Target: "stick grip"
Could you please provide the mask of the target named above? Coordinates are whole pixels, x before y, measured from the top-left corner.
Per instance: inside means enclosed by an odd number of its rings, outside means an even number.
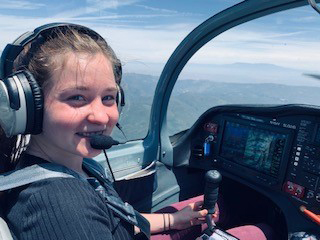
[[[218,197],[219,183],[221,182],[222,178],[221,174],[216,170],[209,170],[205,175],[205,182],[204,199],[204,203],[203,208],[208,210],[208,214],[213,214],[215,211],[215,205],[217,201]]]

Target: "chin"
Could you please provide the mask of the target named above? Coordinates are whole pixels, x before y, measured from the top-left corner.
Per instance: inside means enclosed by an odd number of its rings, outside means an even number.
[[[91,149],[93,148],[89,149],[88,149],[84,151],[80,151],[81,154],[83,158],[93,158],[99,155],[102,151],[103,150]]]
[[[92,148],[89,142],[84,142],[86,143],[80,144],[78,145],[76,151],[84,158],[93,158],[99,155],[102,151],[101,149],[96,149]]]

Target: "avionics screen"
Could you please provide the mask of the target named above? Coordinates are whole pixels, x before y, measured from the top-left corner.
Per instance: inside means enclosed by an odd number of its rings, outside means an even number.
[[[227,121],[225,127],[220,153],[220,156],[226,159],[268,175],[274,177],[278,176],[281,161],[284,151],[285,144],[289,135],[287,134],[276,132],[253,126]]]

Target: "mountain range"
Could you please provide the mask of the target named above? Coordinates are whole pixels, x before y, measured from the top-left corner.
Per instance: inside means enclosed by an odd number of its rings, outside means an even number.
[[[248,70],[244,70],[244,64],[234,64],[224,76],[218,79],[208,80],[179,79],[176,83],[170,99],[167,118],[169,134],[173,134],[191,127],[200,115],[208,109],[217,105],[232,104],[287,104],[294,103],[320,105],[320,83],[305,75],[300,71],[287,69],[269,64],[251,65],[255,70],[260,69],[261,72],[267,71],[267,75],[272,76],[278,72],[282,76],[285,72],[291,75],[295,72],[295,78],[292,80],[293,84],[299,83],[299,85],[288,85],[288,79],[281,83],[274,83],[271,78],[271,83],[265,83],[257,81],[259,83],[237,82],[229,82],[230,71],[234,71],[231,75],[236,75],[236,68],[242,69],[242,73],[247,72],[252,80],[255,75],[250,75]],[[153,99],[154,93],[159,77],[150,75],[131,73],[125,73],[122,85],[126,94],[126,105],[121,115],[120,122],[126,135],[129,140],[142,138],[146,136],[149,125],[150,112]],[[313,81],[311,86],[303,86],[303,78]],[[114,137],[123,138],[119,131],[114,131]],[[308,82],[304,85],[309,85]],[[319,87],[315,86],[317,83]]]

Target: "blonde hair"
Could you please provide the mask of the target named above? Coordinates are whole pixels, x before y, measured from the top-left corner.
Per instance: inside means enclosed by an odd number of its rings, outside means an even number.
[[[103,38],[99,38],[95,39],[90,36],[88,32],[84,32],[70,25],[62,28],[58,27],[52,29],[49,36],[45,38],[41,36],[27,45],[22,53],[17,58],[14,63],[15,70],[20,70],[24,69],[30,71],[38,83],[43,89],[48,85],[48,81],[51,77],[53,71],[59,67],[63,67],[64,61],[59,61],[59,56],[63,58],[68,52],[79,53],[83,53],[93,55],[100,53],[104,54],[112,63],[117,84],[120,84],[120,78],[116,76],[115,69],[122,65],[112,49]]]

